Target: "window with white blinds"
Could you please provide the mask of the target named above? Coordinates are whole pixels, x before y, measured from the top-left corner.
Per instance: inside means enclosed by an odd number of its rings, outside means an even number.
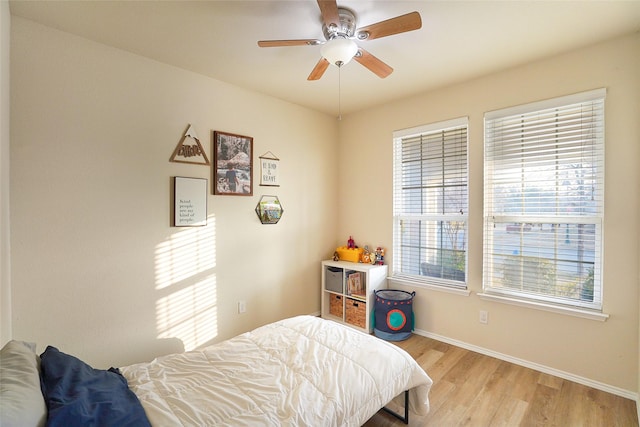
[[[467,148],[467,117],[420,127],[394,132],[394,190],[393,201],[394,223],[393,258],[393,274],[395,278],[460,288],[466,288],[467,264],[468,173]]]
[[[485,293],[597,310],[602,309],[602,230],[604,199],[604,100],[606,91],[602,89],[542,102],[491,112],[485,114],[484,195],[484,242],[483,285]]]

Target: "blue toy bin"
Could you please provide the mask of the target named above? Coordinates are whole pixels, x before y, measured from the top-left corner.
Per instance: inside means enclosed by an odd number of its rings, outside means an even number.
[[[389,341],[400,341],[408,339],[411,335],[414,328],[413,303],[415,292],[409,292],[398,290],[385,289],[375,291],[374,317],[373,321],[374,329],[374,335],[379,338]]]

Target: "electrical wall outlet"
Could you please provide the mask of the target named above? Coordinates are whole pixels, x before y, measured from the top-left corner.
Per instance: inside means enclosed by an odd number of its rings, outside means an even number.
[[[488,324],[488,312],[483,310],[480,310],[479,315],[479,322],[483,324]]]
[[[239,301],[238,304],[238,313],[241,314],[246,312],[246,301]]]

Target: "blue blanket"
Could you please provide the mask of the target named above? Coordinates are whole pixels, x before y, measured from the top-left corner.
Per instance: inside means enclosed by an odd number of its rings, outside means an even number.
[[[42,389],[48,409],[47,426],[83,427],[90,426],[109,426],[120,427],[127,426],[146,427],[150,424],[137,397],[128,387],[126,379],[116,369],[102,370],[94,369],[83,361],[59,351],[54,347],[48,346],[41,356],[41,373]]]

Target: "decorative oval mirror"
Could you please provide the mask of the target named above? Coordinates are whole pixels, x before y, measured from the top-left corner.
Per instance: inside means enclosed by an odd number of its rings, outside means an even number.
[[[272,196],[266,195],[262,196],[255,209],[256,212],[262,224],[276,224],[280,219],[284,211],[277,196]]]

